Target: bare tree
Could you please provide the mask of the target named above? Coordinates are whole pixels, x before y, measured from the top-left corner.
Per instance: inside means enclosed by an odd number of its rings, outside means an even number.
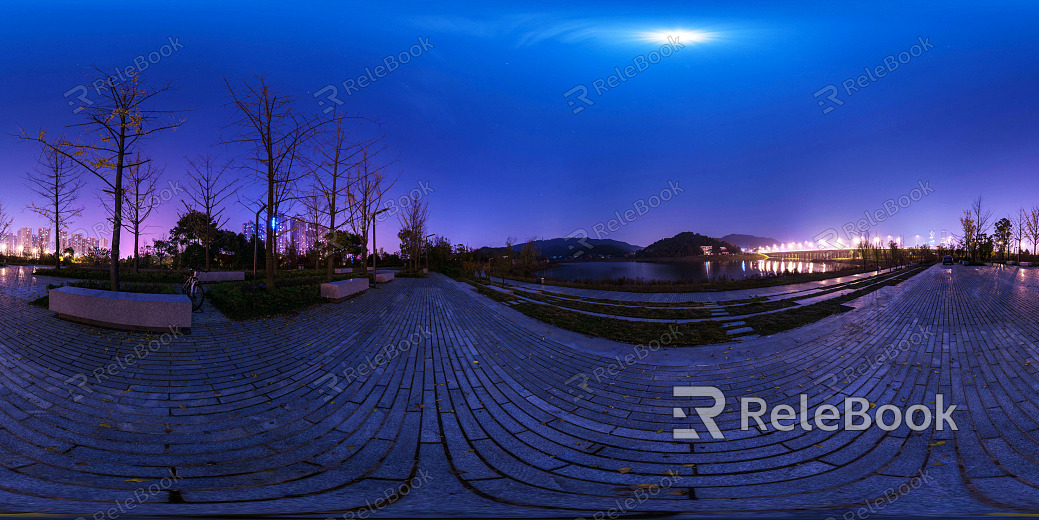
[[[355,168],[355,180],[354,187],[349,193],[350,220],[352,231],[361,238],[362,258],[362,268],[367,270],[368,243],[370,232],[374,224],[385,194],[398,180],[399,176],[392,180],[388,180],[384,170],[388,165],[375,165],[374,156],[379,150],[373,148],[373,142],[361,147],[360,159]]]
[[[138,74],[125,82],[100,90],[98,101],[82,109],[88,121],[70,127],[83,127],[85,132],[81,139],[74,142],[60,136],[54,140],[47,140],[45,132],[41,132],[34,137],[21,130],[22,139],[39,142],[69,158],[103,182],[112,201],[112,235],[110,271],[111,290],[119,291],[119,255],[123,213],[124,175],[127,168],[139,165],[131,160],[141,143],[141,139],[162,131],[179,127],[183,120],[176,120],[171,112],[154,110],[149,107],[156,96],[171,89],[168,83],[164,87],[152,89],[143,85]],[[95,67],[93,75],[97,85],[108,81],[109,73]],[[169,117],[167,122],[157,122],[160,117]]]
[[[65,155],[45,146],[43,148],[36,168],[27,174],[27,182],[31,190],[42,199],[41,205],[31,201],[28,208],[53,223],[55,236],[55,269],[61,269],[61,248],[60,233],[73,218],[81,216],[84,207],[76,205],[80,190],[84,185],[81,175],[82,171],[77,164]],[[0,234],[1,239],[6,233],[5,229]]]
[[[319,265],[321,256],[321,249],[322,237],[321,229],[325,227],[324,222],[328,212],[326,205],[326,200],[323,193],[312,188],[309,192],[297,199],[303,204],[304,211],[301,216],[303,221],[312,232],[312,237],[313,242],[306,244],[308,250],[312,250],[315,254],[316,258],[315,263],[315,270],[319,269]]]
[[[12,225],[13,219],[10,214],[9,214],[4,210],[2,202],[0,202],[0,241],[6,241]]]
[[[1039,205],[1035,205],[1029,210],[1025,217],[1026,236],[1032,241],[1032,248],[1031,252],[1033,257],[1037,254],[1037,250],[1039,250]]]
[[[978,225],[974,219],[972,211],[966,209],[960,219],[961,226],[963,233],[961,240],[962,245],[967,255],[974,261],[975,252],[979,238]]]
[[[237,134],[224,144],[244,144],[251,148],[251,156],[244,165],[266,186],[266,289],[271,292],[274,288],[276,231],[274,220],[290,204],[297,183],[305,174],[303,150],[324,122],[320,119],[299,114],[294,110],[294,99],[275,93],[262,77],[257,77],[254,83],[243,82],[239,89],[234,88],[229,81],[225,82],[238,116],[231,125],[239,129]]]
[[[162,170],[157,168],[149,161],[141,157],[139,153],[134,156],[131,166],[127,168],[126,179],[121,211],[125,222],[123,227],[133,235],[134,239],[133,257],[134,261],[134,272],[139,271],[139,257],[140,237],[144,227],[144,222],[161,202],[155,194],[157,183],[162,174]],[[102,199],[102,204],[111,214],[114,210],[108,207],[107,202]]]
[[[216,231],[227,223],[228,219],[223,217],[224,208],[223,203],[232,193],[237,179],[226,180],[225,176],[231,168],[230,162],[220,163],[208,152],[188,159],[190,186],[186,191],[191,202],[183,201],[186,210],[190,211],[194,210],[206,216],[203,228],[196,230],[205,253],[204,269],[209,271],[211,262],[210,248],[216,239]]]
[[[356,183],[356,178],[351,174],[357,171],[358,162],[357,157],[363,153],[365,149],[373,146],[382,138],[377,138],[355,143],[349,141],[349,133],[345,125],[346,116],[338,115],[333,117],[329,129],[320,135],[315,148],[317,158],[314,164],[313,179],[313,190],[322,197],[323,218],[328,224],[327,280],[332,280],[334,273],[334,255],[330,252],[336,248],[332,241],[345,221],[350,219],[351,211],[357,204],[351,204],[350,194]]]
[[[1024,237],[1026,217],[1024,208],[1018,210],[1019,211],[1017,215],[1017,222],[1015,226],[1014,233],[1015,246],[1017,251],[1017,261],[1020,262],[1021,251]]]
[[[419,259],[421,255],[426,235],[428,216],[428,204],[419,197],[413,196],[402,209],[398,217],[401,227],[398,235],[401,240],[401,251],[406,255],[412,266],[412,270],[417,272],[419,268]]]
[[[981,239],[981,235],[988,233],[988,229],[992,214],[992,211],[984,208],[982,195],[979,195],[976,200],[972,203],[971,210],[973,217],[973,221],[975,225],[974,234],[971,240],[975,250],[980,246]]]

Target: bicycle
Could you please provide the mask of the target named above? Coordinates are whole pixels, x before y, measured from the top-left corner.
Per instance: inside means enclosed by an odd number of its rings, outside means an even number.
[[[197,311],[201,309],[205,298],[205,292],[203,287],[197,276],[197,271],[192,270],[192,273],[182,285],[183,294],[188,295],[190,300],[192,303],[192,312]]]

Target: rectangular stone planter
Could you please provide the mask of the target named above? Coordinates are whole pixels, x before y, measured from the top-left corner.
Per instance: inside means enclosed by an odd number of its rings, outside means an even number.
[[[1006,264],[1011,266],[1016,265],[1016,261],[1007,261]]]
[[[1033,263],[1031,262],[1021,262],[1020,265],[1022,267],[1032,267]]]
[[[961,261],[961,263],[963,266],[967,266],[969,263],[968,261],[964,260],[965,261]]]
[[[370,286],[369,278],[365,277],[363,278],[356,278],[334,282],[322,283],[320,286],[320,293],[322,297],[335,301],[339,301],[355,295],[367,290]]]
[[[376,283],[388,283],[394,279],[394,273],[380,273],[375,276]]]
[[[161,331],[169,332],[172,328],[188,332],[192,323],[192,304],[187,295],[149,294],[110,291],[71,287],[61,287],[49,291],[49,310],[55,312],[59,318],[82,323],[125,330],[152,331],[156,332]]]
[[[337,268],[333,270],[335,274],[350,274],[354,272],[354,268]]]
[[[231,271],[217,271],[215,272],[198,272],[199,281],[205,283],[223,282],[236,281],[245,281],[245,272]]]

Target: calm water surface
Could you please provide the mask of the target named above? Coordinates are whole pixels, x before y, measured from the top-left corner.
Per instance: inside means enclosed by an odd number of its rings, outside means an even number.
[[[665,281],[685,281],[696,282],[721,279],[738,279],[797,270],[804,273],[833,271],[834,265],[826,263],[763,260],[755,261],[713,261],[664,263],[631,261],[617,262],[586,262],[566,263],[539,272],[539,275],[569,281],[587,279],[602,280],[624,278]]]

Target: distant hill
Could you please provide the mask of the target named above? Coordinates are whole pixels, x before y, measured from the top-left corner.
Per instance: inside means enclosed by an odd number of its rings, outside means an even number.
[[[557,238],[545,240],[534,240],[534,246],[542,256],[552,259],[561,259],[608,258],[617,258],[629,255],[639,250],[641,247],[624,242],[610,239],[572,239]],[[526,242],[513,245],[513,249],[518,252],[527,244]],[[490,250],[492,248],[484,247],[482,251]]]
[[[775,239],[766,237],[760,237],[752,235],[740,234],[730,234],[721,238],[720,240],[736,245],[745,250],[749,250],[759,247],[771,246],[779,243],[779,241]]]
[[[698,256],[704,255],[702,246],[711,246],[716,253],[724,246],[730,254],[740,253],[740,248],[729,242],[691,232],[683,232],[673,237],[660,240],[651,244],[638,252],[637,256],[653,258]]]

